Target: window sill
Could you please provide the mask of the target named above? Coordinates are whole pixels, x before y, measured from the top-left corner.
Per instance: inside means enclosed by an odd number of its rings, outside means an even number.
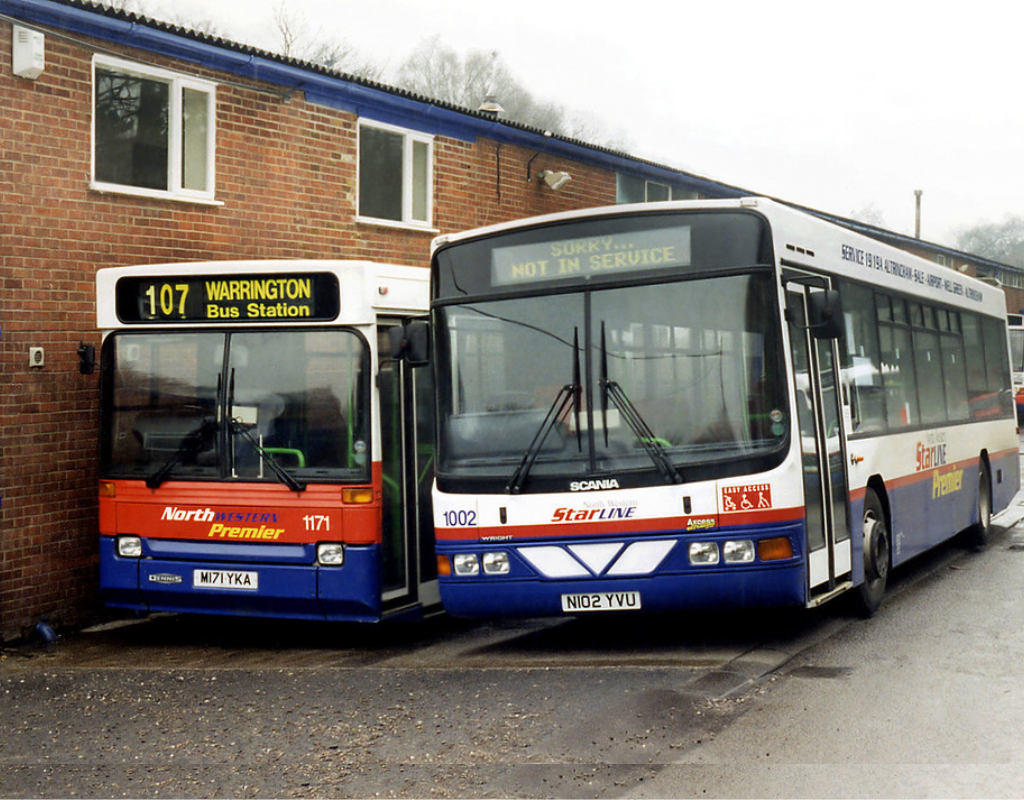
[[[88,190],[101,194],[109,194],[144,198],[148,199],[168,201],[178,203],[217,207],[225,205],[224,201],[219,201],[212,198],[207,198],[161,191],[102,183],[91,182]]]
[[[426,233],[435,236],[440,233],[440,230],[429,225],[425,224],[381,219],[377,218],[363,217],[357,215],[355,219],[358,224],[363,224],[395,229],[399,229],[412,232]]]

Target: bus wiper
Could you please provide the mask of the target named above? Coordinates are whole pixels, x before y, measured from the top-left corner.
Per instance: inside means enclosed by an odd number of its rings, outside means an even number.
[[[581,384],[578,327],[574,331],[573,352],[573,382],[565,385],[558,392],[506,488],[506,492],[514,494],[520,492],[548,435],[559,419],[563,417],[570,403],[574,408],[578,448],[582,451],[582,433],[580,427]]]
[[[199,451],[202,447],[204,442],[217,430],[217,422],[213,417],[203,418],[200,425],[185,435],[180,446],[156,471],[146,478],[145,485],[151,489],[157,489],[162,484],[173,469],[180,461],[185,456]]]
[[[626,395],[618,383],[608,378],[608,361],[605,326],[602,321],[601,332],[601,362],[600,367],[601,409],[605,446],[608,447],[608,432],[607,415],[609,398],[617,408],[638,441],[667,482],[678,484],[682,482],[681,476],[669,457],[662,441],[652,430]]]
[[[265,450],[251,433],[248,425],[236,419],[231,420],[231,431],[242,436],[254,449],[263,461],[271,470],[280,481],[293,491],[302,493],[306,488],[306,483],[298,480],[289,472],[278,464],[273,455]]]

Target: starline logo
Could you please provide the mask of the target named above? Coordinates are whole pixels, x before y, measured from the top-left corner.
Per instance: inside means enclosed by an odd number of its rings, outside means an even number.
[[[637,506],[627,507],[595,508],[578,509],[572,508],[559,508],[554,511],[551,522],[570,522],[597,521],[619,519],[631,519],[635,517]]]
[[[204,522],[212,522],[215,518],[215,512],[209,508],[187,510],[174,507],[165,507],[160,520],[167,521],[183,522],[187,521]]]

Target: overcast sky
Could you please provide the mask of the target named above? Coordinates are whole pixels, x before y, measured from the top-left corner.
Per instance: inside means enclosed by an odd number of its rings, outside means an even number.
[[[936,3],[868,0],[856,3],[718,0],[516,0],[506,3],[457,0],[286,0],[289,8],[302,13],[312,32],[341,39],[386,69],[386,83],[409,52],[434,34],[461,53],[474,49],[497,51],[515,76],[536,98],[596,116],[610,135],[624,140],[632,154],[740,187],[845,216],[862,217],[869,210],[884,227],[912,235],[914,227],[914,190],[922,190],[922,238],[954,247],[959,229],[1024,213],[1024,108],[1018,88],[1024,68],[1024,12],[1007,2]],[[273,50],[277,45],[272,13],[280,0],[141,0],[145,14],[162,19],[210,19],[223,37]]]

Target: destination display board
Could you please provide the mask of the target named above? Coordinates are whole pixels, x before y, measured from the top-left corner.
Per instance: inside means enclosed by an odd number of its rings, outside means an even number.
[[[325,272],[306,273],[229,275],[179,275],[120,278],[115,288],[117,316],[123,323],[220,323],[231,324],[321,322],[335,320],[340,312],[340,289],[337,275]]]
[[[505,294],[531,293],[636,281],[684,279],[723,269],[750,268],[773,264],[774,257],[768,221],[753,211],[730,209],[693,211],[682,207],[679,211],[631,212],[619,216],[611,212],[552,220],[540,225],[526,221],[519,227],[511,226],[440,245],[433,255],[433,300],[462,302],[495,292]]]
[[[491,285],[500,286],[577,278],[589,275],[610,276],[614,274],[672,267],[688,267],[691,262],[691,233],[689,225],[678,225],[667,228],[613,232],[590,236],[527,243],[495,248],[492,252],[491,271]]]

